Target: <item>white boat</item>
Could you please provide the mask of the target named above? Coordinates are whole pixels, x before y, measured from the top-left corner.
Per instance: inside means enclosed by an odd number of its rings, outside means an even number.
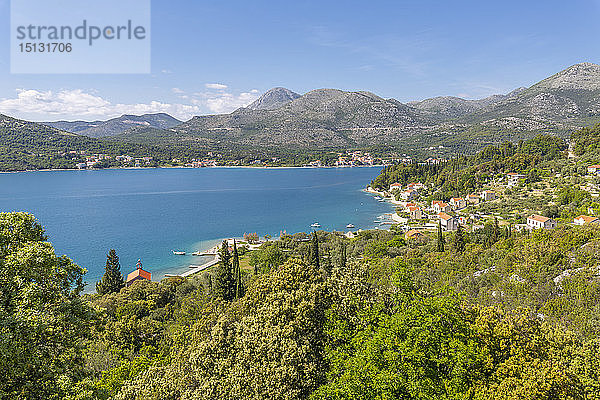
[[[186,255],[186,252],[184,251],[177,251],[173,250],[172,253],[175,255]]]
[[[321,226],[318,222],[314,222],[316,223],[311,224],[311,227],[316,228],[320,228]]]
[[[347,224],[349,225],[346,225],[346,228],[350,229],[355,228],[355,225],[351,224]]]
[[[378,200],[382,199],[378,196],[375,196],[374,199]]]

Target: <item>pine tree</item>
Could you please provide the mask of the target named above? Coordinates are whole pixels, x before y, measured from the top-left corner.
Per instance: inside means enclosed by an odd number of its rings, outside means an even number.
[[[319,254],[319,244],[318,237],[316,232],[314,232],[313,235],[311,242],[311,246],[309,258],[309,263],[312,265],[316,266],[317,268],[320,267]]]
[[[342,269],[346,267],[347,257],[347,251],[345,242],[342,239],[340,242],[340,261],[339,265],[340,269]]]
[[[437,247],[437,251],[440,252],[444,252],[445,248],[444,247],[444,239],[442,230],[441,221],[439,221],[438,226],[438,232]]]
[[[221,249],[219,251],[220,262],[215,269],[213,286],[214,290],[214,295],[220,297],[225,300],[232,300],[235,296],[235,280],[232,272],[231,259],[227,241],[223,241]]]
[[[235,284],[235,298],[238,299],[244,296],[244,291],[241,272],[239,258],[236,241],[234,239],[233,249],[232,266]]]
[[[458,252],[462,254],[464,252],[466,244],[465,243],[465,239],[464,234],[462,228],[463,227],[459,224],[457,230],[455,234],[454,241],[455,247]]]
[[[97,293],[101,295],[119,292],[125,285],[124,279],[121,273],[119,259],[114,249],[111,249],[108,254],[105,268],[105,272],[101,280],[95,284]]]

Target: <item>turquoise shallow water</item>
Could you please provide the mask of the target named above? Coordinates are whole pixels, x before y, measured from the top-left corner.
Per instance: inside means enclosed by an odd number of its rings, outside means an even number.
[[[390,204],[377,202],[373,197],[361,191],[382,169],[370,168],[276,169],[223,168],[29,172],[12,174],[0,174],[0,211],[25,211],[33,213],[42,224],[59,254],[65,254],[89,271],[86,277],[90,289],[102,275],[107,251],[113,247],[117,250],[124,274],[134,269],[137,259],[141,258],[145,268],[153,273],[153,279],[160,279],[166,273],[175,273],[187,270],[188,265],[204,263],[206,259],[200,257],[172,255],[172,250],[194,251],[211,247],[221,238],[242,236],[244,232],[257,232],[261,237],[267,234],[278,236],[283,229],[288,233],[309,232],[311,223],[318,221],[325,230],[344,230],[349,222],[360,228],[374,228],[376,217],[393,209]]]

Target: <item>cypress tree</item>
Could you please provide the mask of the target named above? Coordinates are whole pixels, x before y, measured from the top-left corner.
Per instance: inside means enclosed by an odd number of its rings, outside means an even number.
[[[100,281],[96,283],[96,290],[98,294],[103,295],[109,293],[119,292],[125,285],[124,279],[121,273],[119,259],[114,249],[111,249],[108,254],[104,274]]]
[[[458,252],[462,254],[464,252],[465,248],[465,239],[464,234],[462,230],[462,226],[459,224],[457,230],[455,234],[455,247]]]
[[[311,242],[311,247],[309,261],[310,264],[316,266],[317,268],[320,267],[319,254],[319,244],[318,237],[316,232],[314,232],[313,235]]]
[[[223,241],[221,249],[219,251],[220,262],[215,269],[213,286],[215,295],[225,300],[232,300],[235,296],[235,280],[232,272],[231,257],[228,246],[227,241]]]
[[[438,232],[437,247],[437,251],[440,252],[444,252],[444,239],[442,230],[441,221],[439,221],[438,226]]]
[[[235,284],[235,298],[238,299],[243,297],[244,293],[239,258],[236,241],[234,240],[233,250],[232,265],[233,272]]]
[[[342,239],[340,242],[340,262],[339,267],[342,269],[346,267],[347,257],[347,251],[345,242]]]

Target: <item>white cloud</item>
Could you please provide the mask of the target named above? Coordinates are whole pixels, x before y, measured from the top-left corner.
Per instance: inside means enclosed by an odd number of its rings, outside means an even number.
[[[202,113],[202,107],[195,104],[172,104],[153,101],[148,103],[126,104],[114,104],[99,96],[85,92],[79,89],[74,90],[48,91],[18,89],[16,98],[0,99],[0,113],[7,114],[14,117],[35,120],[70,119],[82,119],[86,120],[99,119],[107,119],[117,117],[123,114],[167,113],[175,117],[186,120]]]
[[[228,86],[223,84],[217,83],[207,83],[206,82],[205,87],[209,89],[223,90],[228,88]]]
[[[253,90],[237,94],[230,93],[220,90],[216,92],[196,93],[192,95],[184,95],[185,91],[173,87],[172,92],[176,93],[180,103],[165,103],[158,101],[151,101],[147,103],[135,103],[131,104],[113,103],[94,92],[77,89],[73,90],[43,91],[28,89],[18,89],[15,98],[0,98],[0,113],[19,118],[36,121],[48,121],[61,119],[70,120],[84,120],[109,119],[125,114],[139,114],[164,112],[183,120],[187,120],[197,115],[212,113],[227,113],[248,105],[259,97],[259,90]]]
[[[230,93],[206,94],[199,94],[203,98],[199,100],[196,100],[196,103],[204,103],[209,110],[213,113],[224,113],[231,112],[238,108],[247,106],[258,98],[259,94],[258,90],[251,90],[253,91],[240,93],[238,96]]]

